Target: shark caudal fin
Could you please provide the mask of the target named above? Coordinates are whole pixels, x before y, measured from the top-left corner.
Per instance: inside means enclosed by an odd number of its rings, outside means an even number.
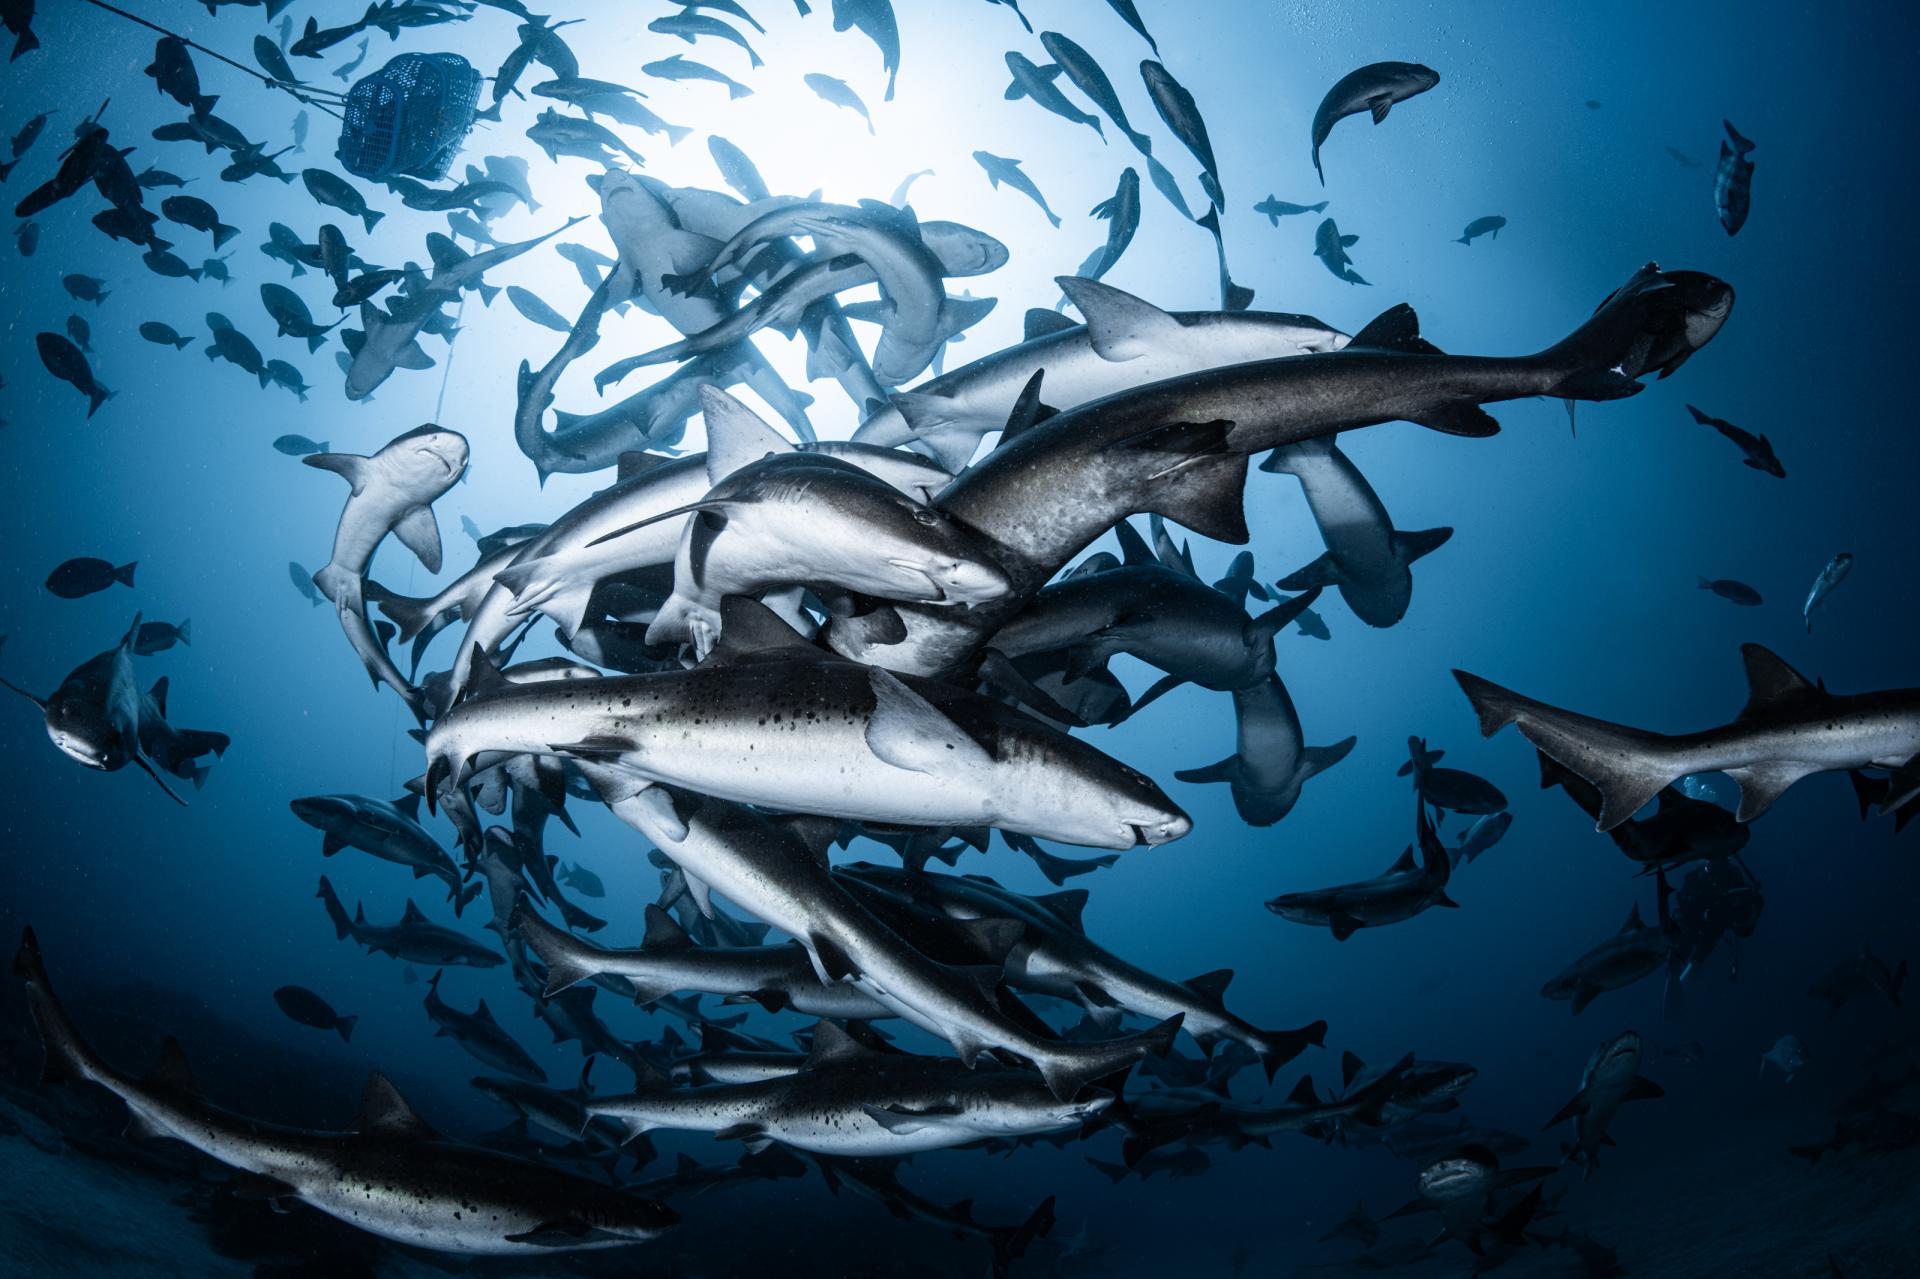
[[[1101,1042],[1052,1044],[1045,1058],[1034,1063],[1056,1098],[1069,1102],[1089,1084],[1126,1072],[1148,1054],[1164,1055],[1169,1051],[1185,1014],[1176,1014],[1146,1031],[1121,1039]]]
[[[1475,711],[1484,737],[1511,723],[1537,748],[1594,786],[1602,796],[1596,829],[1605,833],[1622,824],[1687,770],[1671,763],[1663,736],[1554,708],[1461,670],[1453,672]]]
[[[24,931],[12,965],[12,974],[26,984],[31,1015],[41,1037],[46,1054],[43,1075],[43,1082],[54,1082],[102,1078],[106,1073],[103,1065],[71,1023],[51,987],[35,932],[29,926]]]
[[[593,965],[582,961],[579,954],[580,946],[570,935],[555,927],[534,911],[523,896],[514,906],[508,925],[509,934],[517,934],[540,959],[547,969],[547,980],[542,996],[548,998],[592,978],[598,971]]]
[[[1324,1046],[1328,1023],[1324,1020],[1317,1020],[1298,1029],[1285,1031],[1262,1031],[1246,1038],[1247,1045],[1253,1049],[1270,1083],[1279,1069],[1290,1062],[1307,1048]]]

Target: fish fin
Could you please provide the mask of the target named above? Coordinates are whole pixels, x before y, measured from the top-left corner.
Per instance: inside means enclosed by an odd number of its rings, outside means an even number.
[[[931,774],[958,766],[983,766],[992,762],[988,753],[949,717],[883,667],[870,668],[870,686],[876,701],[864,735],[868,746],[884,762],[904,770]]]
[[[1450,539],[1454,531],[1450,526],[1410,532],[1395,531],[1391,534],[1390,541],[1393,553],[1402,565],[1410,564],[1436,550]]]
[[[1394,100],[1384,95],[1369,99],[1368,104],[1374,125],[1378,125],[1387,118]]]
[[[1468,402],[1457,402],[1451,404],[1436,406],[1423,411],[1414,420],[1420,425],[1445,434],[1474,438],[1483,438],[1498,434],[1501,428],[1497,420],[1476,404]]]
[[[1626,1101],[1657,1099],[1666,1096],[1664,1088],[1643,1076],[1636,1076],[1630,1085],[1624,1097]]]
[[[352,487],[352,492],[356,495],[363,491],[367,481],[367,470],[371,459],[357,455],[323,452],[306,455],[301,460],[304,465],[337,473],[347,480]]]
[[[1179,340],[1184,328],[1164,310],[1133,295],[1103,283],[1074,276],[1060,276],[1055,281],[1085,318],[1092,349],[1104,360],[1122,362],[1140,358],[1166,343]]]
[[[418,505],[409,509],[395,525],[393,530],[396,537],[416,555],[429,572],[438,573],[442,565],[442,544],[436,521],[430,505]]]
[[[715,484],[738,469],[771,454],[793,452],[794,446],[754,412],[728,393],[709,385],[700,387],[700,403],[708,437],[707,464],[709,484]]]
[[[1756,643],[1746,643],[1741,650],[1750,692],[1749,700],[1737,718],[1745,720],[1790,707],[1803,707],[1812,701],[1825,700],[1826,694],[1772,651]]]
[[[1243,628],[1244,635],[1248,642],[1270,641],[1285,626],[1297,620],[1317,599],[1320,593],[1320,587],[1315,587],[1282,602],[1257,618],[1250,618]]]
[[[355,1131],[361,1134],[433,1140],[438,1135],[413,1109],[389,1080],[380,1072],[373,1072],[368,1076]]]
[[[1030,308],[1025,314],[1023,325],[1023,341],[1029,341],[1080,327],[1075,321],[1059,312],[1043,308]]]
[[[1748,822],[1761,815],[1792,785],[1807,776],[1824,770],[1821,765],[1789,760],[1771,760],[1748,766],[1723,770],[1741,787],[1741,801],[1735,817],[1739,822]]]
[[[641,950],[676,950],[689,949],[695,946],[694,940],[678,922],[657,904],[649,904],[645,911],[645,929],[641,946]]]

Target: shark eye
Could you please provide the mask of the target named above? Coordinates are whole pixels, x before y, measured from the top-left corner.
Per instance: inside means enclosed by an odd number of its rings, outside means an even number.
[[[920,525],[932,527],[939,522],[939,517],[933,512],[924,508],[914,509],[913,517]]]

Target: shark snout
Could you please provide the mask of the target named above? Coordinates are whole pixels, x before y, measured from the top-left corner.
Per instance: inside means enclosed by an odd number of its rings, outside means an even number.
[[[1132,820],[1124,824],[1125,831],[1131,831],[1133,844],[1151,846],[1176,840],[1190,833],[1193,823],[1185,813],[1175,811],[1170,813]]]
[[[897,557],[889,559],[890,564],[906,573],[926,578],[928,586],[926,602],[948,604],[967,604],[998,599],[1011,590],[1011,583],[998,568],[981,561],[951,557],[923,561]]]

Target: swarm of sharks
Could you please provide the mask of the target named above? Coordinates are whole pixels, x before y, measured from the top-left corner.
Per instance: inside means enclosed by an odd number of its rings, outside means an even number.
[[[1006,56],[1008,98],[1132,147],[1166,200],[1216,239],[1220,306],[1178,311],[1103,283],[1140,226],[1140,173],[1128,166],[1100,206],[1106,240],[1025,315],[1023,340],[948,367],[949,352],[997,303],[965,285],[1010,261],[992,234],[914,209],[911,174],[889,200],[774,194],[744,152],[716,135],[708,147],[726,191],[662,183],[615,124],[678,144],[690,131],[655,114],[633,87],[587,77],[556,23],[511,0],[484,0],[519,23],[483,119],[528,95],[544,100],[526,132],[556,166],[587,160],[605,246],[556,244],[592,295],[574,318],[517,285],[508,304],[559,346],[520,364],[511,430],[537,474],[612,472],[605,487],[550,520],[482,533],[451,563],[434,508],[467,474],[474,423],[418,425],[364,456],[288,436],[274,446],[348,484],[329,556],[291,580],[314,605],[330,604],[354,658],[415,717],[420,771],[398,801],[329,793],[290,801],[329,858],[350,847],[444,885],[450,926],[409,900],[396,922],[373,922],[321,876],[317,895],[338,939],[426,970],[425,1017],[491,1072],[474,1086],[515,1114],[522,1158],[439,1136],[376,1074],[351,1132],[268,1131],[203,1099],[174,1044],[144,1080],[100,1058],[68,1023],[29,931],[16,960],[55,1075],[93,1080],[127,1102],[137,1131],[185,1140],[259,1185],[388,1239],[450,1252],[510,1254],[643,1243],[674,1223],[674,1194],[813,1168],[904,1215],[987,1240],[1002,1271],[1052,1226],[1051,1199],[1020,1226],[986,1227],[903,1186],[890,1162],[933,1150],[1121,1137],[1114,1177],[1204,1172],[1207,1146],[1382,1142],[1419,1159],[1417,1212],[1482,1256],[1527,1245],[1549,1168],[1500,1168],[1506,1134],[1431,1128],[1478,1072],[1408,1054],[1380,1070],[1347,1053],[1336,1092],[1302,1075],[1278,1103],[1234,1098],[1233,1076],[1251,1064],[1268,1084],[1331,1029],[1304,1011],[1276,1030],[1228,1008],[1229,968],[1178,980],[1103,946],[1097,894],[1064,883],[1189,835],[1195,822],[1160,784],[1102,748],[1095,727],[1165,713],[1164,695],[1190,684],[1232,705],[1235,749],[1176,778],[1225,785],[1245,823],[1279,824],[1356,742],[1306,730],[1283,678],[1296,637],[1332,635],[1315,604],[1390,629],[1415,606],[1413,565],[1444,547],[1453,529],[1401,530],[1340,437],[1403,421],[1468,442],[1501,430],[1487,406],[1528,398],[1616,401],[1678,371],[1729,319],[1734,290],[1711,274],[1647,265],[1530,354],[1449,354],[1403,303],[1343,331],[1312,316],[1261,310],[1226,271],[1221,171],[1196,98],[1159,60],[1142,61],[1138,88],[1198,167],[1199,218],[1098,62],[1058,31]],[[1705,957],[1669,914],[1668,870],[1737,858],[1748,822],[1810,772],[1852,771],[1887,813],[1920,803],[1920,715],[1911,692],[1837,696],[1750,645],[1751,704],[1729,727],[1671,737],[1588,718],[1459,673],[1485,734],[1513,723],[1540,752],[1543,784],[1560,784],[1659,886],[1659,925],[1629,924],[1543,988],[1579,1012],[1604,993]],[[364,401],[397,371],[433,367],[421,335],[452,341],[463,297],[496,298],[486,273],[574,230],[578,218],[521,242],[495,239],[492,218],[537,203],[524,162],[489,156],[448,186],[389,180],[400,209],[448,219],[415,265],[374,266],[329,222],[313,241],[276,222],[262,253],[333,288],[325,321],[287,284],[259,289],[277,333],[319,350],[338,327],[346,398]],[[1452,879],[1507,833],[1506,796],[1413,737],[1402,773],[1415,791],[1413,843],[1377,876],[1274,896],[1269,911],[1342,940],[1456,903]],[[139,690],[140,622],[38,703],[55,746],[85,766],[202,781],[228,739],[167,722],[167,681]],[[156,274],[204,279],[155,235],[161,219],[223,245],[237,233],[208,201],[175,195],[146,210],[145,190],[96,114],[20,212],[26,218],[93,187],[109,203],[100,230],[141,247]],[[164,38],[146,74],[190,115],[155,137],[226,153],[231,181],[278,177],[372,236],[394,205],[321,166],[291,172],[214,111],[183,40]],[[1250,550],[1210,583],[1168,525],[1232,546],[1250,541],[1245,513],[1255,471],[1297,480],[1325,550],[1269,584]],[[482,999],[469,1013],[440,987],[447,968],[503,968],[553,1035],[626,1070],[632,1086],[555,1085]],[[571,804],[602,804],[662,871],[661,900],[630,910],[585,866],[561,867],[544,836]],[[1604,1043],[1558,1122],[1576,1124],[1564,1156],[1592,1173],[1623,1102],[1657,1096],[1630,1031]],[[602,367],[595,389],[668,365],[654,383],[590,414],[555,410],[561,376],[600,344],[603,317],[634,306],[658,316],[674,336]],[[354,22],[255,47],[272,84],[350,39],[478,18],[477,5],[379,2]],[[561,1166],[606,1169],[662,1131],[709,1133],[745,1148],[742,1160],[620,1190]],[[1313,169],[1337,122],[1428,93],[1440,76],[1420,63],[1383,62],[1340,78],[1312,118]],[[828,440],[753,341],[768,332],[803,342],[809,379],[833,382],[859,413],[849,440]],[[647,30],[760,66],[742,5],[688,2]],[[831,23],[874,44],[893,99],[902,41],[889,0],[832,0]],[[1061,890],[1032,898],[957,865],[998,833]],[[74,326],[39,336],[42,362],[99,408],[106,400]],[[306,389],[216,312],[203,349],[261,380]],[[413,598],[369,576],[388,538],[448,584]],[[619,998],[686,1025],[645,1044],[622,1040],[594,1009]],[[791,1043],[757,1037],[701,999],[811,1020]],[[876,133],[886,124],[853,83],[815,74],[805,85]],[[979,151],[982,172],[1061,221],[1019,159]],[[754,88],[679,52],[642,67],[652,79]],[[289,1017],[346,1036],[353,1023],[303,987],[281,988]],[[1728,233],[1747,216],[1748,142],[1716,184]],[[1347,235],[1325,218],[1315,250],[1335,276],[1360,286]],[[1685,779],[1718,769],[1743,787],[1737,815],[1685,791]],[[1769,474],[1784,474],[1766,440],[1693,410]],[[1109,668],[1124,654],[1161,673],[1137,696]],[[899,866],[833,856],[860,840],[897,853]],[[1852,566],[1840,556],[1816,582],[1806,619]],[[1380,1228],[1362,1212],[1334,1232],[1372,1244]],[[562,652],[520,654],[542,618]],[[75,300],[105,301],[104,281],[71,276]],[[157,346],[191,343],[157,320],[140,329]],[[1161,56],[1132,3],[1110,7]],[[425,826],[422,809],[454,826],[453,852]],[[1268,219],[1326,210],[1266,198]],[[771,407],[776,426],[732,394],[743,387]],[[1478,819],[1448,845],[1446,814]]]

